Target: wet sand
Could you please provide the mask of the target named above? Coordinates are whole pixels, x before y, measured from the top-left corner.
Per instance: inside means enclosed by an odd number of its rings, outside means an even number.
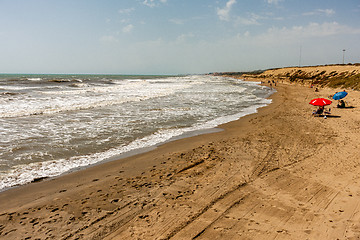
[[[326,118],[312,116],[313,106],[308,104],[311,99],[318,97],[326,97],[338,90],[325,89],[315,92],[313,88],[284,82],[276,84],[277,92],[272,97],[273,103],[258,112],[222,126],[224,131],[177,140],[160,146],[152,151],[99,165],[59,177],[16,188],[0,193],[0,239],[276,239],[358,239],[360,235],[360,143],[360,93],[351,90],[346,98],[349,108],[341,109],[335,108],[336,100],[332,105],[331,115]]]

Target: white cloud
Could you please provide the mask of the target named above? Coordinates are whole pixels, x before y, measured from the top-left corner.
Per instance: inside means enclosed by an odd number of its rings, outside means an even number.
[[[144,0],[143,4],[150,7],[154,7],[155,5],[154,0]]]
[[[177,38],[176,42],[178,43],[186,41],[186,40],[194,37],[195,35],[193,33],[189,33],[187,34],[183,34],[177,37]]]
[[[319,11],[324,13],[325,15],[330,16],[334,15],[335,13],[336,12],[332,9],[323,9],[325,10],[320,9]]]
[[[171,19],[168,21],[177,25],[183,25],[184,24],[184,20],[182,19]]]
[[[265,18],[258,15],[252,13],[248,18],[246,18],[238,16],[235,21],[235,24],[242,25],[259,25],[261,24],[257,21],[260,19],[264,19]]]
[[[124,27],[123,27],[122,31],[125,33],[128,33],[132,31],[134,27],[132,24],[130,24],[128,25]]]
[[[282,0],[264,0],[269,4],[274,4],[276,5],[280,2],[284,0]]]
[[[243,34],[239,33],[236,35],[237,39],[241,39],[250,37],[250,33],[251,32],[247,31]]]
[[[154,0],[144,0],[143,3],[145,5],[149,7],[155,7],[156,5],[156,1]],[[161,4],[162,3],[167,3],[167,0],[159,0]]]
[[[360,34],[360,28],[355,29],[346,25],[342,25],[336,22],[325,22],[321,24],[319,23],[311,23],[306,26],[294,26],[291,28],[285,28],[287,27],[281,28],[269,28],[266,34],[258,37],[265,39],[277,41],[281,40],[284,41],[292,41],[298,39],[310,38],[319,37],[326,37],[335,35],[350,34]]]
[[[227,21],[229,21],[230,17],[229,14],[233,5],[236,3],[236,0],[230,0],[227,2],[225,7],[220,9],[219,7],[217,10],[217,15],[219,16],[220,20]]]
[[[120,9],[117,11],[121,14],[128,14],[134,11],[136,9],[132,8],[129,8],[125,9]]]
[[[317,15],[323,16],[321,15],[330,16],[331,16],[335,14],[335,11],[332,9],[318,9],[316,10],[311,12],[307,12],[302,15],[306,16]]]
[[[275,17],[272,19],[279,21],[283,21],[284,19],[284,17]]]

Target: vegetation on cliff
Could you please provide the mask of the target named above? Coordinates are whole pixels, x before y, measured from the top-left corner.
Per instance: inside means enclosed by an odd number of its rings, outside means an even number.
[[[260,70],[252,72],[239,72],[223,73],[220,75],[224,75],[242,78],[256,78],[261,79],[261,81],[271,80],[275,80],[288,81],[292,83],[297,82],[295,83],[314,85],[321,87],[342,88],[360,90],[360,64],[335,65],[316,66],[308,67],[292,67],[272,69],[267,70],[263,71]]]

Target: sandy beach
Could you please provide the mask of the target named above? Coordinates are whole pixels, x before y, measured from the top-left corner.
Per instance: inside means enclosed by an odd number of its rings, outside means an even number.
[[[306,83],[292,83],[286,79],[267,75],[263,79],[276,79],[276,93],[270,97],[273,102],[256,113],[219,127],[224,131],[177,140],[160,146],[152,151],[102,164],[54,178],[11,189],[0,193],[0,239],[300,239],[360,239],[360,233],[360,125],[360,92],[348,89],[349,95],[345,98],[348,108],[336,109],[336,100],[330,105],[331,113],[327,118],[311,116],[315,107],[309,104],[311,99],[328,96],[344,89],[320,87],[318,93]]]

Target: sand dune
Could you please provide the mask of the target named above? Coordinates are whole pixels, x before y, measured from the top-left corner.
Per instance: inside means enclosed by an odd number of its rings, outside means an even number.
[[[267,70],[260,74],[243,76],[246,77],[261,79],[275,79],[279,81],[286,82],[310,85],[315,85],[323,87],[328,87],[337,88],[344,87],[348,89],[360,90],[360,64],[347,65],[329,65],[321,66],[299,67],[293,67],[274,69]]]

